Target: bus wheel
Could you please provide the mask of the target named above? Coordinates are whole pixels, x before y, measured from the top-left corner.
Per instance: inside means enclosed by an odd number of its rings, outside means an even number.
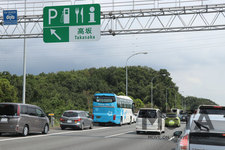
[[[133,124],[132,123],[132,117],[130,117],[130,120],[129,125]]]

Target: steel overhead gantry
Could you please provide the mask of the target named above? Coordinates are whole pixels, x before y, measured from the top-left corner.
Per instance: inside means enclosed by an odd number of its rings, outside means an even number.
[[[159,33],[176,32],[202,31],[217,30],[221,30],[225,29],[225,4],[220,4],[216,5],[204,5],[198,6],[176,7],[166,8],[144,9],[135,10],[113,11],[105,11],[101,13],[101,35],[112,35],[139,34]],[[1,24],[3,19],[4,18],[0,17],[0,39],[17,39],[24,38],[24,32],[23,25],[24,21],[27,25],[27,28],[25,36],[27,38],[43,38],[43,15],[28,15],[26,16],[18,16],[18,25],[5,26]]]

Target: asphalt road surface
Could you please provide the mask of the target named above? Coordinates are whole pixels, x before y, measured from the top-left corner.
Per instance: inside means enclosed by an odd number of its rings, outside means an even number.
[[[4,134],[0,136],[0,150],[174,150],[176,144],[172,141],[173,137],[172,136],[174,131],[179,130],[183,130],[185,124],[183,124],[178,128],[166,128],[165,133],[159,135],[155,133],[150,133],[136,134],[135,129],[135,124],[130,125],[123,125],[122,127],[118,126],[95,126],[94,129],[90,130],[89,129],[81,131],[82,130],[62,130],[58,129],[52,130],[47,135],[37,134],[30,135],[26,137],[22,137],[18,135]]]

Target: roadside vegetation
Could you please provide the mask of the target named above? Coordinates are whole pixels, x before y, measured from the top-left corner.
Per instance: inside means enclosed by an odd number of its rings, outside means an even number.
[[[91,112],[92,110],[92,103],[93,95],[98,92],[114,93],[120,95],[125,95],[126,87],[126,73],[125,68],[119,67],[111,67],[107,68],[92,68],[83,70],[75,71],[74,70],[70,71],[53,73],[42,73],[38,75],[27,74],[26,95],[26,103],[38,105],[47,113],[53,113],[59,117],[64,110],[77,109],[85,110]],[[168,110],[175,107],[182,108],[182,104],[187,104],[187,110],[196,109],[201,104],[215,104],[212,100],[194,97],[183,97],[178,91],[179,87],[173,82],[169,72],[165,68],[158,71],[151,69],[153,68],[138,66],[129,66],[128,70],[129,96],[131,96],[135,103],[136,107],[136,111],[142,107],[151,107],[151,81],[154,76],[153,85],[154,107],[160,108],[164,113],[166,110],[166,88],[167,90],[167,106]],[[0,72],[0,102],[22,102],[22,76],[13,75],[8,72]]]

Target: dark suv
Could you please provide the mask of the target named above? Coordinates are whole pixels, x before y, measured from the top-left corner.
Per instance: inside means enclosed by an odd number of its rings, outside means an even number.
[[[39,133],[47,134],[49,130],[49,119],[40,107],[33,105],[17,103],[0,103],[0,134],[5,133],[19,133],[23,135],[23,136],[27,136],[30,133]]]

